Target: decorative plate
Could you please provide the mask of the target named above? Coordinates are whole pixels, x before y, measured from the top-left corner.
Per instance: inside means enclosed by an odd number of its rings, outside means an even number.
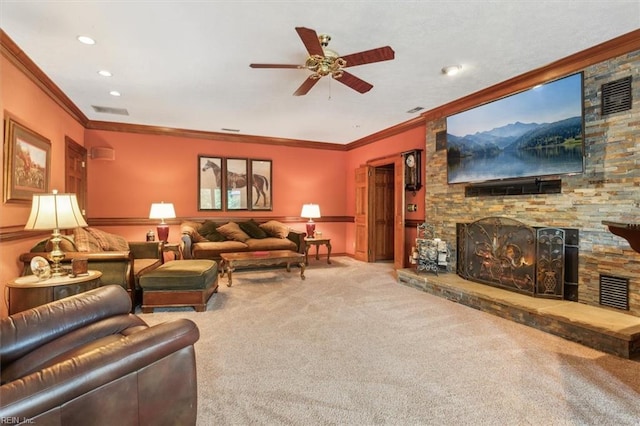
[[[40,256],[36,256],[31,260],[30,265],[32,272],[41,279],[46,279],[50,277],[51,271],[50,266],[48,262],[45,258]]]

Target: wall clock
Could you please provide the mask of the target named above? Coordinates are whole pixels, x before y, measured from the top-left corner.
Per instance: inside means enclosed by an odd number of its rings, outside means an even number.
[[[421,178],[422,174],[421,165],[421,150],[412,150],[402,154],[404,158],[404,162],[405,190],[415,192],[419,190],[422,186]]]

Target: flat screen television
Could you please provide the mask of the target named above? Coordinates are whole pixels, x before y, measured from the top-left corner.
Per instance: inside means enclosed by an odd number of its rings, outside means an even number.
[[[447,134],[447,173],[448,183],[471,183],[521,178],[582,173],[584,169],[584,149],[583,74],[577,73],[451,116],[446,118]]]

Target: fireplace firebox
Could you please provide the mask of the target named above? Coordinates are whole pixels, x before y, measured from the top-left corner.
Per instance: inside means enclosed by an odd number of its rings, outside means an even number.
[[[568,261],[565,255],[566,248],[574,249],[573,241],[578,231],[547,227],[532,227],[513,219],[501,217],[487,217],[471,223],[457,223],[457,274],[466,279],[537,297],[577,299],[577,288],[572,287],[565,296],[565,278],[576,275],[573,270],[575,262],[570,254]],[[564,267],[568,264],[572,269],[567,275]],[[566,244],[568,230],[570,234],[570,244]],[[577,284],[577,278],[575,283],[569,281],[569,285]]]

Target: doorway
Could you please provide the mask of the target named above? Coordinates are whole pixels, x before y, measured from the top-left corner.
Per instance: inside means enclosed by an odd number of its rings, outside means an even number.
[[[373,216],[371,220],[373,227],[371,246],[373,251],[373,262],[394,260],[394,165],[390,164],[374,168],[374,186],[371,203],[373,207],[372,212]]]
[[[66,135],[65,140],[65,192],[76,194],[77,200],[82,213],[86,216],[87,177],[87,151],[88,150]]]
[[[393,259],[395,269],[402,269],[404,265],[405,252],[404,213],[404,173],[402,156],[398,154],[370,161],[356,169],[355,178],[356,201],[355,222],[355,258],[367,262],[373,262],[384,259]]]

